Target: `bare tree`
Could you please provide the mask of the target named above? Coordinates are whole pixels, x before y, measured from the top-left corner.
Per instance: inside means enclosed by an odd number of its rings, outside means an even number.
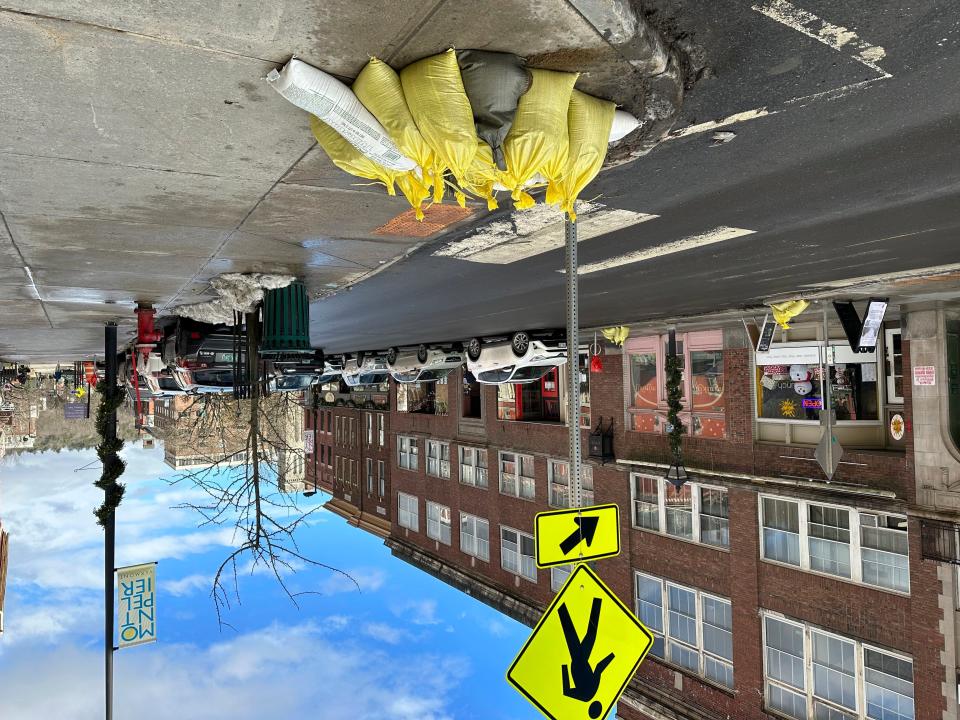
[[[289,489],[303,489],[303,408],[297,393],[265,394],[262,383],[258,382],[256,322],[248,318],[248,362],[251,379],[249,398],[239,400],[228,394],[197,395],[180,411],[180,418],[164,440],[181,457],[188,457],[189,465],[170,482],[177,484],[189,484],[201,490],[205,499],[176,506],[193,510],[203,516],[199,526],[232,526],[239,544],[218,566],[210,589],[220,624],[230,626],[223,620],[223,611],[231,606],[231,597],[240,603],[238,576],[241,570],[252,573],[260,567],[267,568],[296,607],[298,596],[313,592],[292,592],[285,576],[295,572],[299,564],[322,567],[347,577],[360,589],[354,578],[341,570],[311,558],[301,549],[295,534],[319,508],[303,509],[297,504],[297,494]]]

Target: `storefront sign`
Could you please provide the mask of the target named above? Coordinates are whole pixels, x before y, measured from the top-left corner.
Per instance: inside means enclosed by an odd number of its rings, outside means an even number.
[[[822,398],[804,398],[802,401],[802,407],[806,409],[818,409],[818,410],[823,408],[823,402]]]
[[[914,376],[914,386],[932,386],[936,385],[936,379],[935,366],[916,366],[913,368]]]
[[[773,365],[820,364],[820,346],[774,346],[767,352],[756,352],[756,362],[757,366]]]

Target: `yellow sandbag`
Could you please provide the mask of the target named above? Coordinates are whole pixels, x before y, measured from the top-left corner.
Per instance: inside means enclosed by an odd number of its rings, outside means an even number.
[[[337,167],[354,176],[375,181],[384,185],[388,194],[392,196],[396,194],[394,184],[395,182],[416,212],[417,220],[423,220],[422,202],[429,196],[429,190],[418,178],[415,171],[401,172],[390,170],[376,163],[358,150],[335,130],[315,116],[310,114],[311,129],[319,144]]]
[[[400,74],[401,85],[409,109],[422,136],[443,166],[450,169],[459,185],[466,185],[465,177],[475,156],[477,148],[477,138],[471,106],[465,92],[455,51],[451,49],[443,53],[422,59],[404,68]]]
[[[610,132],[616,107],[614,103],[593,97],[574,89],[571,95],[568,112],[569,148],[569,158],[560,187],[560,199],[561,209],[567,213],[572,221],[576,219],[574,204],[579,194],[599,172],[606,155]]]
[[[788,322],[808,308],[809,302],[805,300],[799,299],[770,305],[776,322],[783,330],[790,329]]]
[[[493,193],[494,185],[497,181],[500,172],[496,165],[491,147],[484,140],[478,139],[478,145],[476,154],[466,175],[467,189],[471,192],[486,199],[488,210],[492,211],[498,208],[498,203]]]
[[[440,194],[442,199],[442,178],[444,169],[442,163],[435,160],[433,152],[421,134],[407,105],[399,75],[387,64],[376,58],[371,58],[352,85],[352,90],[364,106],[374,115],[403,154],[416,162],[423,171],[423,184],[429,187],[433,184],[435,172],[441,185]]]
[[[520,98],[512,126],[504,141],[503,147],[506,171],[502,172],[500,182],[510,190],[516,207],[522,209],[533,206],[535,200],[521,188],[538,172],[542,172],[549,179],[543,168],[550,170],[555,178],[559,176],[567,163],[568,141],[568,109],[577,74],[537,69],[531,69],[532,81],[529,90]]]

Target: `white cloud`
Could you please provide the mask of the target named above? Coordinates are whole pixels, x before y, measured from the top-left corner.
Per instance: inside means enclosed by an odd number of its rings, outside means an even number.
[[[430,599],[416,601],[409,601],[395,606],[392,610],[395,615],[410,621],[416,625],[436,625],[443,621],[436,616],[437,606],[437,601]]]
[[[273,626],[204,648],[189,645],[155,644],[122,652],[116,665],[116,712],[119,717],[135,716],[142,720],[166,720],[175,714],[178,720],[239,720],[287,717],[316,717],[319,707],[325,720],[451,720],[450,695],[470,670],[463,659],[440,656],[391,657],[382,652],[347,643],[329,644],[318,626],[310,623],[293,627]],[[92,720],[102,717],[102,695],[90,690],[102,686],[102,656],[100,650],[66,644],[54,649],[24,648],[0,676],[0,693],[4,708],[14,708],[17,720],[46,720],[53,717]],[[310,681],[311,668],[318,668],[317,681]]]
[[[92,512],[102,501],[103,493],[91,484],[99,477],[99,470],[73,472],[95,458],[94,450],[25,454],[6,459],[0,483],[3,500],[4,525],[11,535],[10,584],[31,584],[47,589],[103,589],[102,555],[103,531],[96,523]],[[235,544],[231,529],[215,527],[196,529],[199,516],[191,510],[172,509],[171,504],[203,498],[195,487],[157,485],[156,478],[169,471],[158,455],[132,447],[123,452],[129,464],[120,481],[127,485],[127,492],[117,514],[117,565],[184,557]]]
[[[209,593],[212,589],[213,577],[201,574],[192,574],[176,580],[169,580],[162,583],[158,582],[158,590],[165,594],[169,594],[177,597],[189,595],[199,590],[205,590]]]
[[[399,644],[403,640],[409,636],[403,629],[384,623],[374,622],[365,624],[362,629],[362,632],[369,637],[393,645]]]
[[[362,592],[379,590],[384,584],[386,579],[386,573],[379,568],[365,567],[343,570],[349,577],[337,572],[331,574],[318,586],[318,592],[325,595],[331,595],[348,592],[355,592],[358,588]]]

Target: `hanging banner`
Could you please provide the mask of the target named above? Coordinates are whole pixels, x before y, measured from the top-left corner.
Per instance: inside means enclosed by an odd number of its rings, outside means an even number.
[[[156,601],[155,597],[156,577],[156,562],[117,568],[118,649],[156,641]]]

